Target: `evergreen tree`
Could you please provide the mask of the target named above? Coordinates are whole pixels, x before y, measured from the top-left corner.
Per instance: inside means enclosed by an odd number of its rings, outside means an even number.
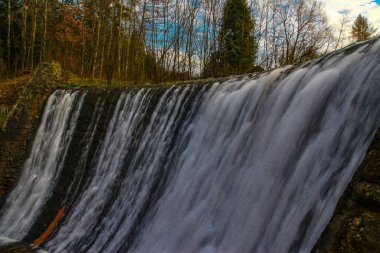
[[[246,0],[226,0],[224,7],[222,21],[222,25],[220,37],[220,63],[223,75],[236,74],[244,74],[253,71],[256,57],[257,45],[254,36],[254,23],[251,17],[249,8],[248,8]]]
[[[377,31],[373,27],[368,21],[368,19],[360,14],[355,20],[353,25],[352,28],[352,39],[356,42],[367,40],[371,38],[375,33]]]

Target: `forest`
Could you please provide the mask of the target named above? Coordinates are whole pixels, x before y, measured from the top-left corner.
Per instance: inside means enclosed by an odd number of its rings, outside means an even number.
[[[368,39],[376,35],[376,30],[364,16],[359,15],[352,26],[349,16],[349,11],[342,12],[339,26],[331,26],[324,11],[323,4],[317,0],[199,0],[74,0],[69,1],[49,0],[0,0],[0,79],[11,78],[32,72],[39,62],[48,61],[58,61],[63,69],[83,78],[96,79],[119,80],[131,83],[158,83],[199,78],[217,77],[272,69],[281,66],[304,62],[354,42]]]

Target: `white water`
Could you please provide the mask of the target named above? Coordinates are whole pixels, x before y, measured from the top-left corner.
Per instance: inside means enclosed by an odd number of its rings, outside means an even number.
[[[299,68],[286,74],[289,69],[281,69],[252,78],[236,78],[199,89],[192,85],[171,87],[157,97],[155,88],[146,88],[135,91],[128,90],[121,95],[116,105],[105,136],[97,149],[86,178],[86,183],[54,233],[42,247],[50,252],[60,252],[209,253],[263,253],[310,252],[331,217],[337,202],[362,159],[380,122],[380,41],[373,44],[363,44],[354,50],[346,50],[326,58],[321,62]],[[84,158],[88,156],[90,148],[86,146]],[[19,193],[23,186],[19,184]]]
[[[134,122],[139,121],[139,117],[143,116],[139,112],[144,110],[146,103],[145,91],[141,90],[135,96],[136,99],[132,100],[130,94],[123,94],[118,102],[106,136],[101,149],[99,152],[96,166],[93,170],[92,178],[85,191],[81,195],[75,206],[74,212],[72,211],[70,219],[66,220],[59,232],[57,237],[51,243],[60,242],[56,252],[64,252],[77,244],[86,234],[86,232],[92,233],[96,226],[103,209],[112,193],[112,187],[116,182],[129,146],[130,144],[130,137],[133,132]],[[73,228],[77,229],[72,232]]]
[[[130,231],[133,222],[144,203],[157,174],[157,170],[163,163],[162,159],[168,148],[176,118],[181,111],[181,105],[185,99],[187,89],[168,89],[158,103],[135,151],[128,166],[132,171],[128,173],[126,177],[121,176],[121,170],[126,170],[124,162],[133,145],[135,136],[152,97],[154,90],[141,90],[136,94],[123,94],[119,100],[108,128],[106,137],[103,143],[89,184],[67,219],[56,233],[57,236],[48,243],[47,248],[55,252],[69,252],[75,250],[93,252],[99,251],[108,252],[115,252],[123,242]],[[112,198],[111,206],[104,215],[104,210],[109,203]],[[109,244],[110,234],[116,235]],[[90,239],[97,232],[96,240]],[[169,101],[168,96],[176,98]],[[104,217],[100,217],[103,212]]]
[[[245,79],[242,85],[233,80],[226,83],[216,84],[208,92],[188,133],[190,141],[185,144],[186,148],[177,156],[177,162],[174,166],[175,176],[170,182],[166,191],[147,221],[131,252],[151,253],[158,252],[172,253],[213,252],[309,252],[319,237],[332,214],[336,203],[363,157],[369,143],[368,138],[380,124],[380,62],[379,43],[363,57],[362,48],[347,56],[340,55],[329,60],[324,66],[316,65],[297,70],[279,81],[273,81],[278,78],[280,70],[275,71],[256,80]]]
[[[18,242],[17,240],[12,239],[5,237],[0,237],[0,246],[6,245]]]
[[[80,105],[76,109],[74,106],[78,96],[77,92],[71,92],[57,91],[50,96],[47,102],[40,126],[38,130],[32,147],[32,151],[24,166],[23,171],[18,184],[7,199],[0,217],[0,235],[14,239],[19,240],[23,239],[27,234],[45,202],[50,195],[55,181],[59,174],[76,124],[80,109]],[[82,95],[81,100],[84,100]]]

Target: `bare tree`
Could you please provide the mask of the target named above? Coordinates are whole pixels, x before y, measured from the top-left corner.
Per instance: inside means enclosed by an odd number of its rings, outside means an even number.
[[[11,68],[11,49],[10,51],[11,45],[11,25],[12,19],[11,21],[12,14],[11,16],[12,11],[11,4],[11,0],[8,0],[7,3],[7,42],[6,40],[7,48],[7,76],[8,76],[10,68]]]
[[[33,69],[34,65],[35,42],[36,38],[37,26],[38,5],[38,0],[34,0],[33,2],[32,9],[32,19],[31,38],[31,43],[29,47],[29,51],[28,55],[31,68]]]
[[[348,24],[350,21],[349,15],[350,11],[351,10],[343,10],[341,13],[341,17],[339,23],[339,28],[337,34],[338,34],[337,37],[335,49],[336,50],[346,43],[347,37],[346,35],[347,31]]]
[[[40,61],[45,61],[46,59],[46,43],[47,31],[48,11],[48,0],[44,0],[44,14],[43,25],[43,29],[42,44],[40,57]]]

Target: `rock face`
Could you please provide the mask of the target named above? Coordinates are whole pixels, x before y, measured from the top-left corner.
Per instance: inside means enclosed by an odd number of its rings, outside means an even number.
[[[41,63],[37,68],[33,76],[27,85],[12,112],[8,118],[0,132],[0,200],[2,200],[9,190],[11,190],[18,178],[22,166],[25,161],[27,154],[39,123],[39,117],[43,110],[44,104],[48,97],[62,82],[62,72],[59,63]]]
[[[315,253],[346,253],[350,252],[355,253],[371,253],[380,252],[380,158],[380,130],[378,130],[375,139],[370,147],[362,164],[357,171],[338,204],[333,217],[313,251]]]
[[[25,244],[21,242],[15,242],[17,243],[12,243],[7,245],[1,246],[0,247],[0,252],[5,253],[35,253],[42,252],[37,250],[39,249],[35,249],[31,246],[27,244]]]

